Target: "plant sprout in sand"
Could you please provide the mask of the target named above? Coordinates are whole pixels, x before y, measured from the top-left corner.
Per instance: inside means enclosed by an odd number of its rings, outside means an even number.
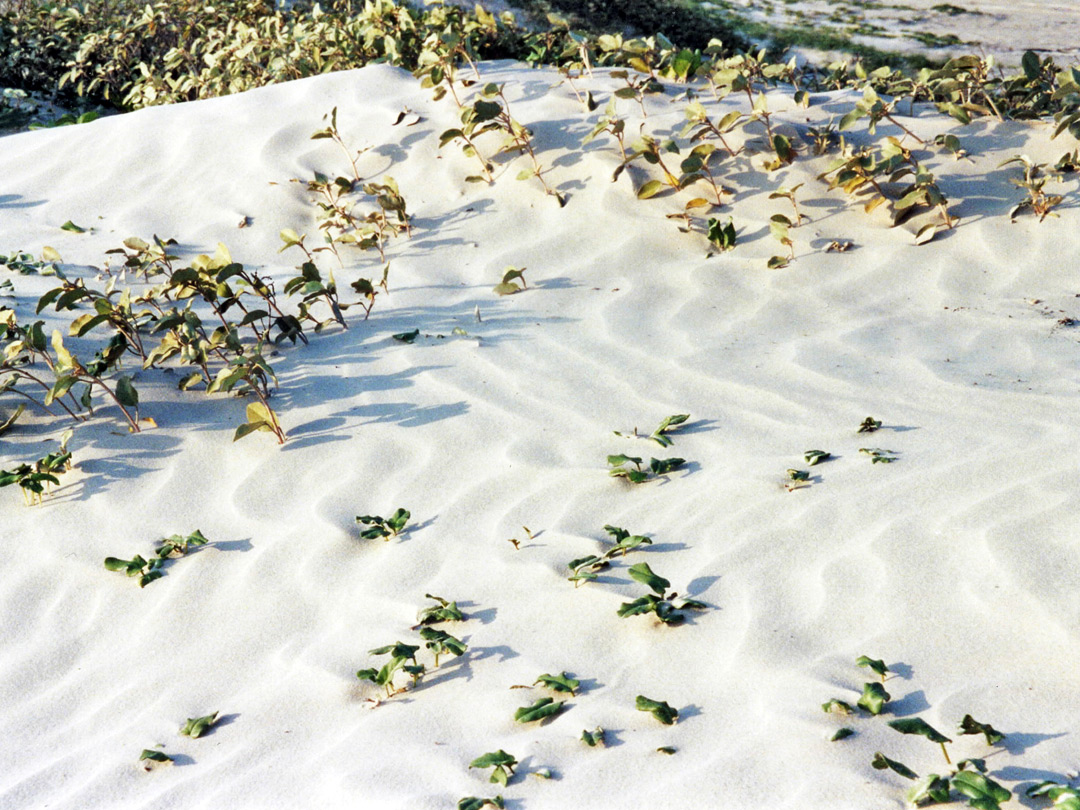
[[[621,454],[616,454],[607,456],[607,462],[610,468],[609,475],[613,477],[623,477],[632,483],[639,484],[649,480],[654,477],[662,477],[682,467],[685,463],[685,459],[675,457],[666,459],[651,458],[648,470],[642,469],[642,458],[629,456]]]
[[[21,488],[25,505],[42,504],[43,494],[51,494],[51,486],[60,484],[57,476],[70,470],[72,454],[67,449],[67,444],[73,432],[68,430],[63,435],[59,449],[44,456],[31,464],[21,464],[10,470],[0,470],[0,488],[16,483]]]
[[[528,289],[524,275],[527,268],[523,267],[519,269],[511,266],[503,274],[501,282],[493,288],[493,292],[501,296],[514,294],[526,289]],[[520,279],[520,286],[516,283]]]
[[[557,702],[551,696],[538,699],[533,705],[522,707],[515,711],[514,718],[518,723],[527,723],[541,721],[556,715],[562,711],[565,701]]]
[[[384,687],[388,698],[405,689],[394,690],[392,686],[394,677],[398,671],[403,671],[411,676],[415,685],[425,672],[425,666],[416,662],[416,654],[419,650],[419,645],[410,645],[399,642],[370,650],[369,654],[377,656],[390,655],[390,660],[379,669],[368,668],[357,671],[356,676],[361,680],[368,680],[376,685]],[[411,666],[405,663],[412,660]]]
[[[685,599],[676,607],[672,601],[677,597],[677,593],[666,594],[671,582],[653,572],[646,562],[629,567],[628,572],[633,579],[648,586],[653,592],[630,602],[621,605],[617,612],[620,617],[625,617],[652,613],[664,624],[672,625],[685,621],[685,610],[703,610],[708,606],[697,600]]]
[[[469,768],[493,768],[489,781],[496,784],[507,785],[509,779],[514,773],[514,768],[518,763],[515,757],[500,749],[498,751],[485,754],[475,759],[470,763]]]
[[[411,516],[411,512],[399,507],[388,519],[377,515],[362,515],[355,518],[356,524],[370,527],[360,531],[360,537],[364,539],[376,539],[381,538],[388,542],[393,537],[397,537],[405,528]]]
[[[667,702],[654,700],[639,694],[636,698],[635,703],[637,710],[650,713],[660,722],[666,725],[673,725],[679,716],[678,710],[671,706]]]
[[[664,418],[655,430],[647,436],[638,433],[636,426],[631,434],[625,434],[618,431],[613,432],[618,436],[629,438],[645,438],[656,442],[662,447],[672,446],[673,442],[667,434],[675,430],[681,426],[690,418],[690,414],[675,414]]]
[[[220,720],[220,712],[215,712],[209,715],[197,718],[189,718],[179,731],[179,734],[193,738],[197,738],[203,735],[215,725]]]
[[[435,660],[434,666],[438,669],[440,656],[448,653],[458,657],[463,656],[469,646],[463,641],[439,629],[430,627],[422,627],[419,634],[425,642],[425,646],[433,652]]]
[[[456,601],[452,602],[431,594],[425,594],[426,598],[434,600],[437,604],[421,609],[417,616],[418,626],[430,625],[448,621],[464,621],[465,617],[458,607]]]
[[[109,570],[123,573],[130,577],[139,577],[139,585],[141,589],[151,582],[164,576],[163,568],[166,560],[186,555],[191,549],[206,545],[210,542],[197,528],[192,534],[185,536],[177,534],[164,539],[149,561],[137,554],[131,561],[107,556],[103,565]]]

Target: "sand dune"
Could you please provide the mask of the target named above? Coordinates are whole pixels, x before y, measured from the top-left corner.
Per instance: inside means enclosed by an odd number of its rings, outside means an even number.
[[[12,489],[2,491],[0,691],[0,805],[7,807],[450,808],[462,797],[504,795],[513,808],[780,807],[902,807],[905,779],[869,767],[877,750],[923,773],[943,768],[937,746],[887,729],[884,720],[918,715],[954,738],[953,759],[986,755],[991,776],[1013,791],[1076,771],[1078,636],[1075,468],[1078,339],[1063,319],[1077,316],[1075,204],[1068,195],[1057,219],[1008,221],[1018,195],[1000,161],[1021,152],[1051,162],[1069,147],[1043,124],[959,124],[923,108],[908,123],[923,138],[954,131],[972,162],[926,153],[960,226],[916,247],[913,222],[892,229],[816,179],[829,159],[804,157],[770,177],[745,157],[726,167],[738,248],[710,258],[702,235],[680,234],[665,216],[683,205],[670,195],[639,202],[630,187],[646,177],[636,166],[611,184],[619,153],[610,141],[578,146],[594,122],[555,73],[500,62],[481,66],[486,80],[504,82],[514,115],[532,128],[551,183],[569,197],[566,208],[514,176],[523,164],[500,159],[494,185],[464,183],[477,165],[437,136],[457,121],[452,103],[434,102],[410,75],[381,66],[2,139],[0,247],[60,251],[68,274],[88,276],[125,237],[175,236],[186,261],[226,242],[235,260],[287,279],[297,259],[278,252],[282,227],[315,234],[314,211],[296,177],[345,169],[334,144],[308,138],[334,106],[346,142],[367,147],[360,170],[397,179],[414,217],[414,236],[390,244],[390,289],[371,314],[271,358],[282,384],[273,401],[290,436],[283,448],[261,434],[232,444],[244,403],[175,390],[176,372],[137,371],[142,410],[158,427],[129,436],[114,407],[74,432],[74,469],[41,507],[23,508]],[[470,644],[408,691],[369,709],[380,689],[354,676],[377,661],[367,650],[410,637],[426,592],[457,600],[469,620],[446,628]],[[645,560],[679,592],[708,605],[679,628],[615,615],[620,604],[646,592],[626,568]],[[831,697],[854,702],[869,674],[853,665],[860,654],[883,658],[893,672],[887,716],[847,720],[857,736],[829,743],[840,722],[819,709]],[[152,553],[157,538],[198,528],[211,540],[145,588],[101,567],[104,557]],[[565,563],[605,548],[604,524],[623,526],[654,541],[575,589]],[[512,688],[564,670],[583,682],[560,716],[539,726],[514,723],[513,712],[546,692]],[[793,231],[796,261],[768,271],[770,216],[791,209],[768,193],[798,183],[806,222]],[[1,440],[0,466],[38,457],[68,425],[30,412]],[[689,460],[665,480],[634,487],[606,476],[605,455],[617,452]],[[793,135],[847,107],[853,96],[822,93],[806,111],[779,95],[770,100]],[[387,513],[410,508],[414,527],[393,542],[358,539],[354,515]],[[672,93],[650,99],[646,131],[669,135],[683,125],[683,105]],[[498,748],[517,756],[519,777],[501,789],[468,762]],[[692,414],[669,450],[612,432],[647,431],[671,413]],[[805,489],[787,493],[785,472],[811,447],[831,451]],[[951,734],[966,712],[1008,734],[1002,747]],[[9,275],[21,312],[54,283],[49,277]],[[501,299],[490,291],[508,265],[527,268],[528,291]],[[669,702],[681,715],[671,728],[634,709],[637,694]],[[176,735],[185,719],[219,710],[226,720],[197,741]],[[177,763],[148,774],[135,766],[140,750],[160,743]],[[340,277],[381,273],[377,257],[359,253]],[[600,725],[609,731],[607,748],[586,748],[579,735]],[[871,465],[865,446],[895,450],[897,463]],[[600,73],[589,85],[603,104],[616,83]],[[855,431],[868,414],[885,424],[869,437]],[[390,337],[415,327],[422,335],[410,346]],[[850,252],[824,253],[830,240],[851,240]],[[94,230],[76,235],[58,229],[68,219]],[[404,107],[422,120],[393,126]]]

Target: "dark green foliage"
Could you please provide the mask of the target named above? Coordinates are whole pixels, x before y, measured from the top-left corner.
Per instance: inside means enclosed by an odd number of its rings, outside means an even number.
[[[197,718],[189,718],[179,731],[181,735],[193,738],[197,738],[203,735],[217,723],[220,717],[220,712],[215,712],[209,715]]]
[[[424,608],[419,612],[417,617],[419,625],[429,625],[447,621],[464,621],[465,617],[459,609],[456,602],[452,602],[431,594],[425,594],[425,597],[436,601],[437,604]]]
[[[566,701],[557,703],[552,697],[539,698],[533,705],[522,707],[515,711],[514,719],[518,722],[522,723],[537,722],[560,713]]]
[[[518,763],[515,757],[500,749],[498,751],[485,754],[475,759],[470,763],[469,768],[494,768],[489,781],[506,786],[510,776],[514,773],[513,769]]]
[[[880,683],[874,682],[864,684],[863,692],[857,703],[859,707],[864,709],[873,715],[877,715],[881,713],[885,705],[891,698],[889,694]]]
[[[598,727],[592,731],[583,730],[581,739],[588,747],[594,747],[605,744],[605,729]]]
[[[872,767],[879,770],[891,770],[908,779],[914,780],[918,778],[918,775],[904,764],[897,761],[893,760],[879,752],[876,752],[871,763]]]
[[[674,724],[678,717],[678,711],[666,702],[653,700],[639,694],[636,698],[636,706],[637,710],[651,713],[657,720],[666,725],[670,725]]]
[[[370,527],[360,531],[361,538],[368,539],[376,539],[381,538],[388,542],[392,537],[397,537],[404,529],[411,515],[409,511],[399,507],[388,519],[375,515],[368,515],[358,516],[354,519],[357,524]]]
[[[959,726],[961,735],[968,735],[983,734],[988,745],[994,745],[1002,741],[1006,736],[995,729],[989,724],[980,723],[973,718],[970,714],[965,714]]]

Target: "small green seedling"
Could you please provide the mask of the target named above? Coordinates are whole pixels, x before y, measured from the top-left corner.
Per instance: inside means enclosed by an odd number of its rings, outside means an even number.
[[[584,557],[569,561],[568,566],[573,573],[567,580],[574,582],[576,588],[581,582],[595,581],[598,577],[598,571],[602,570],[610,565],[607,559],[594,555]]]
[[[537,722],[558,714],[566,702],[556,702],[553,698],[545,697],[537,700],[534,704],[516,709],[514,716],[515,721],[522,723]]]
[[[726,252],[734,249],[737,237],[736,230],[731,217],[729,217],[727,223],[722,225],[716,218],[710,218],[707,223],[707,231],[706,233],[708,241],[720,252]]]
[[[1010,219],[1014,221],[1019,213],[1028,209],[1039,218],[1040,223],[1048,216],[1058,216],[1052,210],[1064,200],[1063,195],[1047,195],[1043,189],[1048,181],[1062,182],[1060,176],[1045,173],[1046,164],[1034,163],[1027,155],[1018,155],[1001,163],[999,167],[1014,163],[1023,164],[1023,179],[1010,178],[1012,183],[1027,192],[1028,197],[1016,205],[1010,212]]]
[[[883,660],[877,659],[872,659],[865,655],[861,655],[856,661],[856,666],[868,668],[879,676],[883,684],[888,676],[889,671]]]
[[[215,712],[209,715],[197,718],[189,718],[183,726],[179,729],[179,734],[193,738],[197,738],[203,735],[217,723],[220,717],[220,712]]]
[[[206,545],[210,541],[197,529],[188,536],[176,534],[164,539],[162,544],[156,551],[157,556],[162,558],[183,556],[192,548]]]
[[[879,448],[859,448],[859,453],[870,456],[872,463],[891,463],[899,459],[895,451]]]
[[[781,269],[788,266],[795,258],[793,241],[790,235],[790,230],[794,225],[789,218],[782,214],[775,214],[770,219],[770,234],[784,247],[788,249],[788,256],[779,255],[770,257],[767,263],[768,269]]]
[[[444,654],[449,653],[457,657],[464,655],[468,648],[467,643],[439,629],[430,627],[423,627],[418,634],[426,641],[425,646],[433,652],[435,657],[435,668],[439,667],[439,657]]]
[[[886,703],[891,699],[891,695],[887,692],[881,684],[876,682],[872,682],[864,684],[862,695],[856,703],[859,707],[864,709],[872,715],[879,715],[883,710]]]
[[[420,334],[419,328],[410,331],[399,333],[392,335],[392,339],[405,343],[412,344]]]
[[[819,450],[809,450],[804,452],[804,461],[810,466],[814,466],[824,461],[829,461],[832,457],[830,452]]]
[[[469,768],[486,768],[490,767],[494,769],[489,779],[491,783],[501,784],[505,787],[514,772],[514,768],[518,763],[515,757],[500,749],[498,751],[485,754],[475,759],[470,763]]]
[[[571,677],[565,672],[560,676],[545,674],[540,675],[533,685],[540,684],[549,689],[556,692],[568,693],[574,695],[576,690],[580,685],[580,681]]]
[[[946,737],[920,718],[904,718],[887,722],[888,726],[904,734],[912,734],[924,736],[932,742],[939,743],[947,764],[952,764],[945,744],[953,741]]]
[[[652,541],[647,537],[639,535],[632,535],[625,529],[611,525],[605,525],[604,530],[613,537],[616,544],[605,552],[605,558],[613,557],[616,553],[620,553],[621,556],[625,556],[627,552],[635,549],[643,545],[651,545]]]
[[[615,454],[607,456],[607,462],[610,468],[609,475],[613,477],[624,477],[632,483],[642,483],[649,479],[648,473],[641,468],[642,462],[642,457],[633,457],[622,454]],[[630,463],[634,465],[634,469],[629,468]]]
[[[882,427],[882,423],[880,420],[876,420],[869,416],[868,415],[858,427],[857,433],[870,433],[876,431]]]
[[[677,749],[673,747],[667,746],[657,747],[656,752],[664,754],[670,756],[677,753]]]
[[[457,810],[483,810],[484,807],[505,808],[505,804],[500,794],[492,798],[466,797],[459,800],[457,804]]]
[[[493,292],[501,296],[514,294],[527,289],[524,273],[527,268],[519,268],[509,267],[503,275],[502,281],[493,288]],[[520,279],[520,286],[515,282]]]
[[[832,699],[822,704],[822,710],[827,713],[842,715],[849,715],[853,713],[854,709],[850,704],[842,700],[836,699]]]
[[[664,595],[670,586],[670,581],[654,573],[646,562],[629,567],[628,572],[633,579],[646,585],[654,592],[627,603],[622,603],[616,614],[623,618],[631,616],[653,613],[662,623],[672,625],[682,622],[686,618],[683,610],[702,610],[707,607],[703,602],[685,598],[677,608],[672,601],[678,595],[674,593]]]
[[[581,739],[588,747],[605,746],[605,731],[602,727],[598,727],[592,731],[583,730]]]
[[[855,733],[853,729],[846,727],[842,727],[835,732],[830,739],[831,742],[840,741],[854,735]]]
[[[800,183],[790,188],[783,187],[769,195],[768,199],[786,199],[791,203],[796,219],[794,223],[790,223],[791,227],[798,227],[802,222],[803,216],[798,206],[796,198],[796,192],[804,184]]]
[[[678,717],[678,711],[666,702],[653,700],[641,695],[637,695],[635,703],[637,710],[651,713],[657,720],[666,725],[673,725]]]
[[[792,468],[786,470],[788,477],[791,481],[801,482],[799,481],[806,482],[810,480],[810,474],[808,471],[804,471]]]
[[[77,225],[70,220],[68,220],[59,227],[63,230],[74,233],[86,233],[89,229]]]
[[[983,734],[988,745],[995,745],[1004,739],[1005,735],[995,729],[990,725],[981,723],[975,720],[970,714],[966,714],[963,718],[959,726],[961,735],[970,735]],[[1079,806],[1076,810],[1080,810]]]
[[[150,772],[157,764],[174,763],[174,758],[159,750],[153,749],[144,749],[141,753],[138,761],[143,769]]]
[[[425,667],[417,663],[415,656],[419,649],[419,645],[410,645],[399,642],[370,650],[369,654],[378,656],[390,654],[391,659],[381,669],[368,668],[357,671],[356,675],[358,679],[370,681],[378,686],[383,686],[388,698],[405,689],[393,690],[392,685],[394,676],[399,670],[404,671],[412,677],[415,686],[424,673]],[[412,665],[405,664],[408,660],[412,660]]]
[[[438,603],[420,610],[417,617],[418,625],[431,625],[446,621],[464,621],[465,617],[458,607],[456,602],[450,602],[438,596],[430,594],[425,594],[426,598],[434,600]]]
[[[907,779],[914,780],[918,779],[918,774],[913,771],[902,763],[887,757],[880,752],[876,752],[871,763],[872,767],[878,770],[891,770]]]
[[[675,428],[683,424],[690,418],[690,414],[675,414],[665,418],[655,430],[647,437],[664,447],[668,447],[673,444],[672,440],[665,434]]]
[[[360,531],[360,537],[364,539],[373,539],[382,538],[387,542],[393,537],[397,537],[404,529],[411,515],[409,511],[399,507],[389,519],[374,515],[356,516],[355,523],[371,527]]]
[[[113,557],[106,557],[104,564],[108,570],[125,573],[129,577],[139,577],[139,584],[141,588],[153,581],[164,576],[163,566],[166,559],[183,556],[193,547],[203,546],[210,542],[196,529],[192,534],[185,536],[177,534],[162,540],[162,545],[156,549],[155,555],[148,561],[138,554],[129,561]]]

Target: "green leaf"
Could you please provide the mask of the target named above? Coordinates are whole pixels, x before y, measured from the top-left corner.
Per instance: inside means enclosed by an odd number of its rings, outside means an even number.
[[[548,717],[554,716],[560,712],[565,702],[555,702],[553,698],[547,697],[538,699],[533,705],[519,708],[514,714],[514,718],[516,722],[524,723],[540,721]]]
[[[998,731],[988,724],[978,723],[970,714],[966,714],[963,718],[960,724],[960,733],[963,735],[983,734],[988,745],[994,745],[1000,742],[1005,738],[1004,734]]]
[[[861,655],[856,661],[857,666],[871,669],[874,672],[884,681],[889,671],[883,660],[876,659],[872,659],[865,655]]]
[[[620,466],[629,463],[633,463],[635,466],[640,467],[643,458],[637,457],[632,457],[621,454],[607,455],[607,462],[609,466]]]
[[[677,749],[673,747],[667,746],[657,747],[656,751],[659,753],[662,753],[666,755],[673,755],[677,753]]]
[[[889,694],[880,683],[874,682],[864,684],[863,692],[857,703],[858,706],[866,710],[872,715],[879,715],[882,711],[885,705],[891,698]]]
[[[78,233],[84,233],[88,230],[75,224],[70,220],[69,220],[59,227],[64,230],[69,232]]]
[[[263,422],[257,423],[244,423],[237,427],[234,433],[233,440],[234,442],[251,434],[258,431],[271,431],[272,427],[267,423]]]
[[[856,733],[851,728],[844,727],[837,730],[830,739],[830,741],[840,741],[854,735]]]
[[[887,722],[888,726],[904,734],[914,734],[926,737],[931,741],[937,743],[948,743],[953,741],[946,737],[920,718],[904,718]]]
[[[906,793],[907,800],[914,806],[924,803],[948,803],[950,789],[949,784],[949,779],[936,774],[929,774],[917,781]]]
[[[838,699],[832,699],[822,704],[822,710],[827,713],[847,715],[851,714],[854,710],[852,706],[846,702]]]
[[[457,810],[481,810],[485,807],[505,808],[505,804],[501,796],[496,796],[492,798],[466,797],[459,800],[457,804]]]
[[[580,681],[570,677],[565,671],[561,676],[556,676],[548,674],[542,674],[533,684],[540,684],[554,691],[575,694],[575,690],[580,686]]]
[[[650,459],[650,468],[654,474],[658,476],[665,475],[681,467],[685,464],[685,459],[674,457],[666,459]]]
[[[220,716],[220,712],[215,712],[212,714],[197,718],[189,718],[179,732],[182,735],[194,738],[198,738],[211,728],[218,720]]]
[[[831,459],[831,453],[820,450],[809,450],[804,452],[804,461],[810,466],[814,466],[821,462]]]
[[[671,584],[669,580],[658,575],[653,572],[647,563],[640,563],[630,567],[627,572],[633,579],[644,584],[654,591],[658,596],[662,597]]]
[[[904,764],[887,757],[880,752],[876,752],[871,763],[872,767],[879,770],[883,770],[890,769],[904,777],[913,780],[918,779],[918,775]]]
[[[470,763],[469,768],[483,768],[497,766],[503,766],[512,768],[518,764],[518,762],[515,757],[500,749],[499,751],[487,753],[475,759]]]
[[[593,731],[583,730],[581,739],[588,747],[595,747],[598,745],[604,745],[605,741],[605,731],[602,727],[598,727]]]
[[[395,340],[410,344],[412,344],[420,334],[419,329],[415,329],[411,331],[395,334],[391,337]]]
[[[962,770],[954,775],[951,781],[952,788],[970,800],[968,804],[981,810],[998,810],[1000,803],[1007,801],[1011,798],[1012,793],[988,777],[980,773],[966,770]]]
[[[503,296],[515,294],[522,291],[523,288],[515,284],[506,282],[503,282],[496,285],[491,290],[498,295]]]
[[[657,720],[666,725],[672,725],[678,717],[678,711],[667,703],[650,699],[642,695],[637,695],[635,703],[637,710],[652,713]]]
[[[123,376],[116,379],[115,392],[117,398],[124,406],[133,407],[138,407],[139,401],[138,394],[131,380],[131,376]]]

